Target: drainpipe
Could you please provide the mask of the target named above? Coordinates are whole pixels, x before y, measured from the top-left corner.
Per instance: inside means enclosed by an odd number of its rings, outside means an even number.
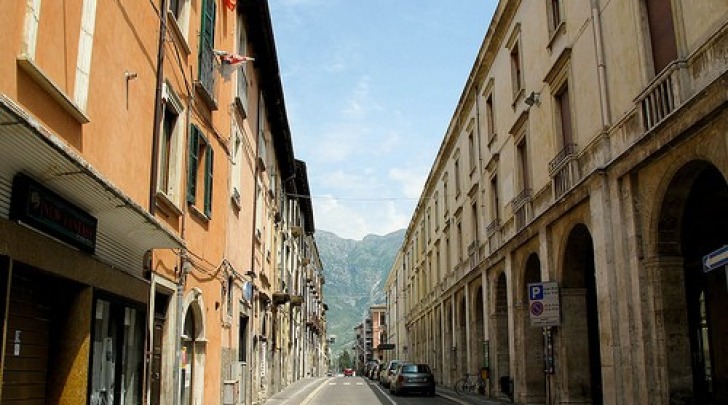
[[[173,404],[178,405],[180,402],[180,390],[181,384],[180,377],[181,355],[181,333],[183,325],[182,312],[182,307],[184,303],[184,293],[186,278],[191,269],[191,265],[186,257],[182,256],[180,259],[180,273],[179,280],[176,291],[177,304],[175,329],[176,333],[175,338],[175,358],[173,374],[173,380],[175,383],[173,389]]]
[[[603,43],[602,30],[602,26],[599,7],[599,0],[591,0],[591,4],[596,51],[598,80],[601,109],[601,113],[602,129],[605,130],[610,126],[609,105],[609,97],[607,92],[606,73],[606,68]]]
[[[166,33],[166,26],[167,0],[161,0],[159,20],[160,18],[160,29],[158,46],[156,84],[155,105],[153,122],[151,168],[150,178],[149,213],[154,216],[156,208],[156,195],[158,183],[158,161],[160,128],[160,121],[162,114],[163,102],[162,93],[164,74],[164,48]]]

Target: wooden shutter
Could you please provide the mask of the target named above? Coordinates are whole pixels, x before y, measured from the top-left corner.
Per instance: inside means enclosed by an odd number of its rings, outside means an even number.
[[[196,198],[196,187],[198,162],[199,158],[198,154],[199,148],[199,140],[200,136],[199,129],[194,125],[193,125],[190,132],[188,155],[188,170],[187,193],[187,202],[194,205]]]
[[[211,219],[212,201],[213,175],[213,151],[211,145],[207,144],[206,146],[205,167],[205,184],[204,207],[204,212],[207,217]]]

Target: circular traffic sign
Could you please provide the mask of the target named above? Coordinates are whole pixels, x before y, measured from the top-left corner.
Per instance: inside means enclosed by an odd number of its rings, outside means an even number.
[[[530,310],[532,315],[536,316],[540,316],[543,312],[543,303],[539,301],[538,301],[531,303],[531,307]]]

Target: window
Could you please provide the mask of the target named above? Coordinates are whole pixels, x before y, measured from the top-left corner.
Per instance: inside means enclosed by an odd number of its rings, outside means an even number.
[[[208,141],[201,132],[197,126],[193,125],[190,132],[188,160],[188,171],[187,200],[188,204],[197,205],[198,200],[203,202],[203,212],[206,217],[211,218],[212,208],[213,164],[213,151]]]
[[[677,58],[677,50],[675,32],[671,5],[671,1],[661,0],[645,0],[645,4],[649,29],[654,70],[655,75],[662,71],[671,62]]]
[[[427,242],[429,243],[431,239],[432,228],[431,211],[432,209],[428,206],[426,219],[427,237]]]
[[[437,231],[439,228],[439,194],[435,193],[433,198],[434,202],[434,218],[435,230]]]
[[[513,90],[513,94],[514,100],[523,89],[523,84],[521,64],[520,49],[518,41],[511,50],[510,54],[511,68],[511,73]]]
[[[202,16],[200,36],[200,44],[198,58],[199,73],[198,71],[199,83],[203,91],[202,93],[207,103],[212,107],[216,105],[215,92],[215,68],[216,58],[213,51],[214,47],[214,43],[216,16],[216,5],[214,0],[203,0],[201,12]]]
[[[457,226],[457,257],[459,262],[461,262],[463,258],[463,254],[464,244],[463,233],[462,224],[458,219]]]
[[[188,55],[190,51],[188,41],[188,36],[191,6],[190,5],[191,0],[170,0],[168,8],[168,20],[174,39],[181,45],[183,49]]]
[[[454,161],[454,168],[453,168],[455,179],[456,196],[459,196],[461,192],[461,188],[460,167],[460,162],[459,157],[456,157]]]
[[[478,213],[478,205],[477,200],[472,203],[471,207],[472,219],[472,235],[473,239],[476,243],[476,246],[479,239],[479,225],[478,220],[479,222]]]
[[[530,186],[530,180],[528,156],[527,141],[525,134],[523,134],[517,145],[517,160],[518,180],[519,184],[516,184],[521,192],[527,191]]]
[[[562,14],[561,10],[562,4],[562,0],[547,0],[549,27],[552,34],[558,29],[562,22]]]
[[[175,92],[172,90],[168,83],[165,83],[163,89],[163,115],[161,123],[162,127],[159,141],[157,191],[165,196],[168,200],[174,204],[179,204],[179,171],[182,155],[180,151],[182,147],[180,143],[184,126],[182,117],[183,109],[182,104]]]
[[[244,63],[243,66],[237,69],[236,101],[240,103],[241,110],[244,117],[247,115],[248,105],[248,81],[246,71],[246,66]],[[238,12],[237,19],[237,51],[239,55],[247,56],[248,52],[247,45],[247,34],[246,27],[244,23],[244,19],[242,14]]]
[[[182,5],[184,4],[184,0],[170,0],[169,7],[169,11],[175,18],[178,22],[181,15],[182,9]]]
[[[470,168],[470,174],[472,175],[476,169],[477,163],[477,155],[476,142],[473,129],[471,130],[468,135],[469,158]]]
[[[570,104],[568,83],[565,83],[558,92],[555,97],[557,113],[558,130],[561,137],[561,144],[562,150],[567,149],[573,142],[573,135]]]
[[[137,404],[141,402],[143,396],[142,387],[142,372],[141,365],[144,360],[144,348],[145,314],[140,310],[125,305],[120,301],[97,298],[94,304],[94,313],[92,329],[90,395],[90,404]]]
[[[495,122],[494,111],[494,103],[493,94],[492,92],[487,95],[485,103],[486,127],[488,139],[488,146],[492,143],[496,136]]]
[[[523,69],[520,36],[520,23],[517,23],[514,28],[507,42],[507,48],[509,51],[509,55],[511,71],[512,93],[514,102],[513,106],[515,109],[515,101],[522,95],[524,88]]]
[[[497,221],[499,218],[499,197],[498,182],[498,178],[497,174],[494,174],[490,182],[490,197],[491,195],[490,204],[490,213],[492,221]]]
[[[449,209],[449,204],[448,183],[448,175],[446,172],[443,179],[443,199],[444,213],[445,217],[447,216]]]

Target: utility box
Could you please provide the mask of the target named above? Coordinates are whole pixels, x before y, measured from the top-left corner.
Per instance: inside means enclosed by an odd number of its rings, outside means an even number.
[[[239,380],[225,380],[223,383],[223,405],[236,405],[239,397]]]

